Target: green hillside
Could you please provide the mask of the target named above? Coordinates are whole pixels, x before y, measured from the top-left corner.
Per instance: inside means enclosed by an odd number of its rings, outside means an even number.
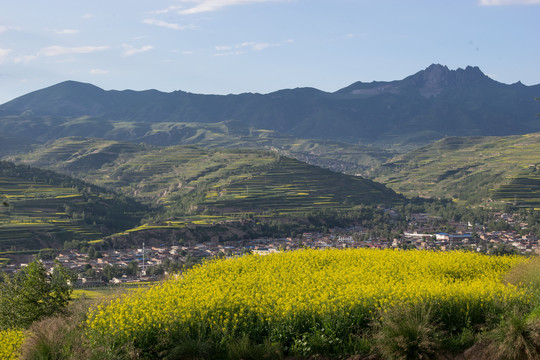
[[[22,251],[61,247],[64,241],[76,239],[81,240],[94,240],[115,232],[129,228],[137,224],[147,208],[131,200],[82,181],[52,172],[1,161],[0,166],[0,196],[3,204],[0,208],[0,252],[16,253]]]
[[[0,156],[6,156],[14,154],[31,150],[31,144],[25,140],[19,138],[15,136],[9,135],[5,135],[0,132]]]
[[[280,155],[275,152],[233,149],[206,149],[194,146],[174,146],[163,148],[97,139],[65,138],[38,148],[30,153],[12,158],[16,161],[65,173],[153,204],[164,206],[165,214],[159,218],[205,212],[230,213],[245,212],[264,213],[269,211],[286,212],[305,212],[327,208],[340,209],[362,204],[377,204],[401,202],[402,198],[389,189],[366,179],[333,172]]]
[[[282,214],[292,212],[301,212],[326,208],[341,209],[349,209],[355,205],[364,204],[386,204],[399,202],[394,193],[384,186],[362,178],[350,176],[311,166],[290,158],[282,157],[274,165],[250,176],[242,178],[235,183],[212,186],[211,190],[206,193],[201,205],[221,210],[231,208],[236,208],[245,211],[253,210],[258,211],[262,210]]]
[[[392,159],[377,170],[375,180],[386,184],[397,191],[410,196],[441,197],[451,197],[473,203],[492,201],[510,202],[519,206],[540,207],[540,133],[519,136],[497,137],[453,137],[444,139]]]
[[[151,123],[107,120],[86,116],[75,118],[52,118],[47,116],[0,117],[0,130],[13,135],[2,137],[3,145],[0,154],[8,155],[17,152],[29,151],[29,146],[15,146],[15,137],[26,138],[30,142],[38,144],[54,139],[77,136],[92,137],[118,141],[120,140],[157,146],[195,145],[207,148],[253,148],[263,150],[273,149],[283,154],[312,164],[347,173],[366,173],[376,166],[392,157],[396,152],[373,147],[328,140],[302,139],[273,130],[260,129],[238,121],[229,120],[215,123],[163,122]],[[64,156],[77,156],[78,148],[66,148]],[[47,151],[46,147],[41,147],[39,151]]]

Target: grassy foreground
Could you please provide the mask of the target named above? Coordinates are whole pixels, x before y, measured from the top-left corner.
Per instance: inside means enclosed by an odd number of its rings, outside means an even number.
[[[537,338],[530,341],[532,351],[538,351],[538,333],[530,328],[538,325],[538,261],[519,257],[494,257],[471,253],[355,249],[351,250],[306,250],[281,253],[268,256],[245,256],[237,259],[211,261],[150,288],[138,290],[94,306],[83,316],[71,321],[59,320],[58,334],[78,332],[77,343],[65,335],[60,347],[67,352],[65,358],[113,359],[124,358],[151,359],[241,359],[297,357],[305,358],[321,355],[333,358],[373,354],[382,358],[429,358],[440,352],[459,352],[481,339],[496,338],[496,331],[506,323],[522,325],[523,330],[516,335],[528,339],[536,333]],[[33,344],[48,338],[58,340],[59,336],[43,335],[44,326],[37,324],[26,343]],[[523,351],[513,340],[510,352]],[[25,345],[24,358],[30,359],[31,348]],[[485,345],[482,351],[500,351]]]

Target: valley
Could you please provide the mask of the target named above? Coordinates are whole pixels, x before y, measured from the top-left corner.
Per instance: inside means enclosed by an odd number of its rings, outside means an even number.
[[[444,218],[431,232],[443,231],[462,217],[480,218],[479,227],[486,227],[498,211],[526,218],[524,227],[509,225],[521,234],[536,229],[540,204],[540,183],[538,173],[540,138],[533,108],[537,86],[505,85],[492,80],[474,66],[454,71],[440,65],[433,65],[400,81],[353,84],[334,93],[305,88],[278,91],[269,95],[253,94],[217,96],[151,91],[105,91],[92,85],[69,81],[28,94],[0,106],[0,154],[6,167],[31,166],[30,172],[46,171],[63,180],[43,180],[39,175],[5,178],[0,190],[9,205],[2,210],[3,252],[59,251],[67,241],[99,241],[115,235],[123,246],[137,246],[163,231],[175,233],[172,238],[198,242],[248,239],[271,235],[283,237],[368,224],[370,236],[401,239],[415,227],[405,221],[415,210]],[[107,199],[119,199],[132,209],[113,214]],[[400,213],[396,220],[383,217],[384,211]],[[448,110],[453,119],[442,116]],[[481,211],[484,215],[463,215]]]
[[[9,295],[26,272],[40,270],[45,284],[58,284],[60,263],[70,281],[61,283],[68,293],[75,288],[83,321],[68,317],[47,318],[43,321],[65,321],[58,329],[77,326],[78,344],[87,351],[139,351],[154,358],[192,358],[180,347],[192,345],[198,355],[206,347],[228,359],[247,358],[233,354],[239,348],[280,359],[286,354],[300,358],[376,356],[384,322],[405,319],[413,312],[435,311],[436,317],[425,319],[425,326],[446,336],[432,348],[459,356],[484,345],[484,336],[503,327],[492,320],[519,308],[531,318],[538,309],[537,255],[540,251],[540,124],[529,100],[539,86],[505,85],[490,79],[474,66],[452,71],[442,65],[433,65],[400,81],[355,83],[332,94],[309,88],[282,90],[269,94],[201,95],[182,92],[134,91],[106,91],[92,85],[69,81],[39,90],[0,106],[0,266],[3,276],[0,304],[13,304]],[[26,335],[11,327],[11,307],[0,306],[0,343],[18,348]],[[88,302],[122,292],[123,296],[89,309]],[[63,351],[80,354],[62,337]]]

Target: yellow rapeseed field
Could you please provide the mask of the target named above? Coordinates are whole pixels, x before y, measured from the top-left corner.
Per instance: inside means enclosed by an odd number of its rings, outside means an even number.
[[[23,331],[10,329],[11,330],[0,330],[0,359],[5,360],[16,360],[19,358],[20,348],[24,340],[24,335]]]
[[[251,255],[233,259],[211,261],[148,289],[136,291],[91,309],[87,321],[89,338],[98,341],[104,337],[118,343],[144,343],[182,329],[207,328],[225,338],[257,330],[265,336],[281,337],[276,332],[308,331],[330,320],[336,326],[346,326],[346,331],[368,324],[380,310],[399,303],[425,303],[432,307],[442,323],[449,328],[460,327],[482,323],[488,314],[495,314],[516,305],[526,305],[530,300],[526,290],[502,283],[500,276],[517,264],[527,260],[522,257],[496,257],[464,252],[444,252],[352,249],[346,250],[305,250],[279,253],[266,256]]]

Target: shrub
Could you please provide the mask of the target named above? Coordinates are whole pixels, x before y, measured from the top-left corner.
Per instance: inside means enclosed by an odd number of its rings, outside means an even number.
[[[189,360],[197,360],[212,359],[214,352],[214,343],[209,339],[198,338],[188,337],[184,337],[186,338],[178,339],[177,345],[171,348],[166,354],[164,358],[168,360],[182,359]]]
[[[246,334],[238,339],[227,344],[227,352],[229,360],[262,360],[266,359],[270,360],[277,359],[281,359],[283,355],[281,347],[279,344],[272,343],[267,339],[261,344],[254,344]]]
[[[73,323],[64,317],[56,317],[47,318],[33,324],[29,330],[29,335],[24,344],[21,358],[24,360],[37,360],[46,359],[63,360],[74,359],[73,355],[78,353],[78,358],[85,358],[79,343],[81,342],[82,332],[77,330],[77,323]]]
[[[540,318],[535,316],[528,316],[518,311],[514,311],[502,320],[499,326],[489,332],[486,336],[488,344],[485,350],[484,359],[503,360],[503,359],[522,360],[531,360],[540,359]]]
[[[477,332],[473,329],[469,327],[466,327],[456,334],[446,334],[449,336],[445,336],[442,342],[442,347],[446,350],[452,353],[460,353],[474,345],[477,339]]]
[[[534,291],[537,298],[537,302],[540,302],[540,256],[533,256],[526,261],[517,265],[504,275],[503,280],[508,283],[526,288]]]
[[[55,264],[50,274],[38,259],[11,276],[3,274],[3,282],[0,282],[0,329],[15,328],[26,328],[39,319],[63,312],[71,299],[72,290],[70,283],[72,276],[59,263]]]
[[[27,337],[21,349],[21,360],[127,360],[133,353],[133,351],[127,351],[127,345],[120,348],[114,348],[109,342],[105,341],[98,346],[91,348],[85,336],[85,324],[86,316],[89,306],[97,300],[82,298],[76,300],[71,303],[64,309],[63,314],[57,315],[43,319],[32,324],[27,332]]]
[[[440,348],[441,340],[441,333],[433,321],[431,309],[422,304],[416,305],[404,305],[396,306],[381,312],[379,321],[375,325],[376,332],[375,337],[377,344],[377,348],[383,357],[389,359],[431,359],[435,357],[436,351]]]

